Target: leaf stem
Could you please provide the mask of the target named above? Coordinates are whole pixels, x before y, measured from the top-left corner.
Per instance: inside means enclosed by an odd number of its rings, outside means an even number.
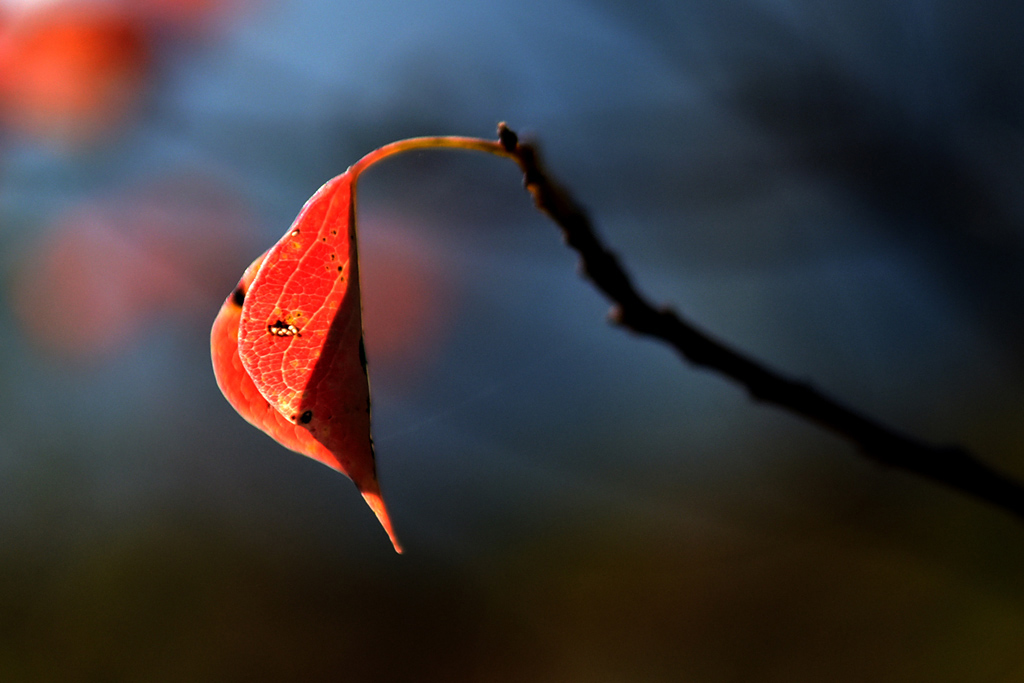
[[[974,455],[961,447],[933,445],[916,439],[848,407],[806,383],[795,380],[773,370],[710,336],[669,308],[654,306],[636,287],[614,253],[598,238],[583,207],[543,169],[535,146],[520,142],[516,133],[501,122],[497,141],[457,136],[442,136],[411,138],[390,143],[367,154],[349,168],[354,182],[365,168],[391,155],[422,149],[446,148],[485,152],[515,161],[523,172],[525,187],[533,196],[536,206],[560,227],[567,244],[580,255],[583,274],[613,302],[612,320],[621,326],[669,344],[688,362],[714,371],[745,387],[755,400],[773,404],[833,432],[857,446],[866,457],[883,465],[898,468],[983,500],[1024,520],[1024,485],[978,460]]]
[[[486,152],[498,156],[515,160],[515,154],[507,149],[498,141],[462,136],[429,136],[405,139],[382,146],[369,153],[350,166],[347,172],[353,175],[353,181],[369,166],[389,156],[415,150],[444,148]]]

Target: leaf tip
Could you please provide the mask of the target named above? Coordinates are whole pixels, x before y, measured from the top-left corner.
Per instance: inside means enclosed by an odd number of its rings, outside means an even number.
[[[403,549],[395,534],[391,521],[380,492],[378,484],[375,479],[370,486],[360,490],[362,496],[367,504],[373,512],[388,535],[397,554],[403,554]]]

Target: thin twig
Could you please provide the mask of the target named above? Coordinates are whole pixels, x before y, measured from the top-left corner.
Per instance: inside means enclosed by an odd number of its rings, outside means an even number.
[[[498,126],[499,142],[513,155],[524,174],[524,182],[539,209],[550,217],[561,229],[566,243],[579,254],[584,275],[613,302],[612,320],[636,333],[657,338],[671,345],[690,363],[717,371],[744,386],[755,400],[776,405],[806,418],[854,443],[864,455],[880,464],[905,470],[941,483],[994,505],[1024,520],[1024,486],[985,464],[962,447],[931,445],[899,432],[845,406],[808,384],[790,379],[718,341],[691,324],[670,308],[656,308],[638,291],[615,255],[605,247],[596,235],[584,210],[567,191],[546,173],[532,144],[521,142],[513,131],[503,123]]]

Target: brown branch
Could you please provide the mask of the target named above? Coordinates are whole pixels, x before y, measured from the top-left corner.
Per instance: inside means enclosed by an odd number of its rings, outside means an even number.
[[[656,308],[638,291],[615,255],[605,247],[596,235],[584,210],[567,191],[549,176],[541,164],[535,147],[522,141],[502,122],[498,127],[499,141],[516,160],[524,174],[524,182],[539,209],[550,217],[561,229],[566,243],[579,254],[584,275],[613,302],[612,320],[636,333],[653,337],[671,345],[690,363],[717,371],[745,387],[755,400],[776,405],[812,421],[852,442],[869,458],[883,465],[899,468],[943,484],[1004,509],[1019,518],[1024,519],[1024,486],[988,466],[961,447],[931,445],[899,432],[841,404],[808,384],[790,379],[714,339],[668,308]]]

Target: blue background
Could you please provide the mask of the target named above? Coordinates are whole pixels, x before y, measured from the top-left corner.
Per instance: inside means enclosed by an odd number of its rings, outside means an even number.
[[[388,240],[412,239],[441,285],[432,303],[443,325],[415,362],[375,360],[371,313],[367,325],[379,475],[405,554],[398,557],[347,479],[281,448],[236,415],[217,390],[209,363],[208,326],[247,263],[276,240],[319,185],[377,146],[412,135],[456,134],[492,137],[499,119],[538,140],[553,173],[573,191],[645,292],[743,350],[884,420],[932,441],[963,443],[995,465],[1024,478],[1024,206],[1020,189],[1024,174],[1024,10],[998,2],[587,1],[304,2],[263,2],[228,14],[202,37],[158,41],[151,79],[136,117],[101,142],[73,152],[10,133],[0,149],[0,274],[6,296],[32,251],[81,203],[128,201],[139,184],[171,174],[214,184],[243,209],[244,231],[188,234],[196,254],[215,249],[220,266],[183,309],[156,312],[107,352],[70,357],[49,351],[28,334],[12,303],[0,315],[0,677],[5,680],[728,681],[1024,681],[1024,527],[979,502],[864,461],[849,445],[776,409],[753,403],[729,381],[686,365],[669,349],[608,325],[606,302],[581,278],[555,227],[534,211],[513,164],[480,155],[429,151],[391,159],[367,172],[360,184],[360,227],[367,269],[388,261]]]

